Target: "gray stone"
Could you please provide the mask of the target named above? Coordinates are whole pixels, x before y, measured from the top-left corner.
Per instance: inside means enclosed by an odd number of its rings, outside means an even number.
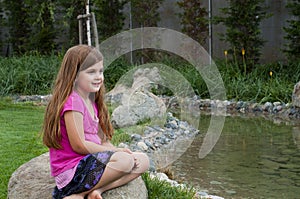
[[[294,89],[292,95],[292,105],[296,107],[300,107],[300,82],[298,82],[294,87]]]
[[[49,153],[46,153],[39,156],[20,166],[12,175],[9,181],[8,188],[8,194],[7,199],[52,199],[51,194],[53,189],[55,185],[55,181],[50,175],[49,157]],[[124,199],[122,198],[131,199],[147,199],[147,190],[144,182],[141,177],[140,177],[135,180],[125,185],[115,189],[110,190],[104,193],[103,196],[104,199]]]
[[[138,147],[145,151],[149,150],[148,149],[148,146],[142,141],[140,142],[138,142],[137,145]]]
[[[222,183],[218,181],[211,181],[210,184],[215,185],[221,185]]]
[[[143,120],[151,118],[162,118],[166,112],[166,108],[164,102],[160,98],[148,91],[144,90],[144,91],[135,91],[125,96],[122,101],[122,105],[117,107],[112,114],[112,122],[114,126],[119,128],[134,125]]]
[[[163,117],[166,111],[166,106],[163,100],[149,91],[155,85],[159,85],[162,80],[160,76],[159,71],[157,67],[152,68],[140,68],[135,71],[133,70],[127,73],[127,76],[123,76],[116,85],[106,96],[106,100],[111,102],[116,108],[112,114],[112,122],[115,128],[120,128],[137,124],[139,122],[149,119],[156,119],[158,122]],[[129,79],[133,79],[132,85],[128,85]]]
[[[142,136],[138,134],[133,134],[132,136],[131,134],[131,139],[134,141],[138,142],[138,141],[142,140]]]
[[[230,195],[232,195],[236,194],[236,191],[232,190],[226,190],[225,192]]]
[[[264,111],[268,111],[273,108],[273,104],[270,102],[266,102],[262,107],[262,108]]]

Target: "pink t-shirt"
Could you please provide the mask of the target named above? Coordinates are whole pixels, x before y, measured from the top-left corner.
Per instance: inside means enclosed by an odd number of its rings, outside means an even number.
[[[62,149],[58,149],[50,148],[50,161],[51,175],[55,177],[57,185],[59,189],[63,187],[69,183],[72,179],[76,170],[76,168],[79,162],[85,155],[79,154],[73,150],[70,144],[67,133],[66,128],[64,117],[64,113],[67,111],[75,111],[79,112],[83,114],[83,122],[85,139],[101,145],[101,141],[97,133],[99,128],[98,122],[99,120],[97,116],[98,114],[98,110],[94,102],[94,108],[95,116],[92,117],[86,106],[84,101],[74,90],[69,97],[64,105],[60,115],[60,127],[62,139],[61,141]]]

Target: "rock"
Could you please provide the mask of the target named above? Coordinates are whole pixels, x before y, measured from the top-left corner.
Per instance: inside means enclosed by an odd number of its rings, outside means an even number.
[[[270,102],[266,102],[262,107],[262,108],[264,111],[268,111],[273,108],[273,104]]]
[[[54,180],[50,175],[49,154],[50,153],[46,153],[39,156],[20,166],[12,175],[9,181],[8,188],[8,194],[7,199],[52,199],[51,194],[56,182]],[[114,189],[108,191],[103,194],[103,198],[108,199],[124,199],[122,198],[131,199],[147,199],[147,190],[144,182],[141,177],[140,177],[135,180],[125,185],[118,188]]]
[[[142,140],[142,136],[138,134],[133,134],[132,136],[131,134],[131,139],[134,141],[138,142],[138,141]]]
[[[215,185],[221,185],[222,183],[218,181],[211,181],[210,184]]]
[[[135,72],[133,76],[133,83],[132,87],[139,87],[141,86],[147,90],[151,90],[149,89],[153,86],[150,84],[154,83],[158,84],[159,83],[162,81],[162,78],[161,78],[159,69],[157,67],[153,67],[151,68],[138,68]]]
[[[144,142],[140,141],[142,142],[138,142],[137,145],[138,147],[145,151],[149,150],[148,149],[148,147]]]
[[[294,89],[292,95],[292,105],[296,107],[300,107],[300,82],[298,82],[294,87]]]
[[[163,117],[166,111],[166,106],[163,100],[157,96],[150,92],[150,91],[153,86],[161,84],[162,80],[159,73],[159,69],[156,67],[151,68],[140,68],[135,71],[131,71],[121,78],[114,88],[106,95],[106,101],[110,101],[113,106],[117,107],[112,114],[112,122],[115,128],[120,128],[137,124],[139,122],[149,119],[159,119]],[[133,79],[133,83],[131,85],[127,85],[132,81],[128,81]]]
[[[137,91],[128,95],[123,96],[128,96],[122,99],[122,105],[117,107],[112,114],[112,122],[115,127],[119,128],[134,125],[141,121],[147,119],[158,118],[162,118],[166,111],[166,107],[162,100],[150,92],[145,90],[146,91]]]
[[[106,102],[108,102],[115,105],[120,105],[122,101],[123,94],[127,92],[128,90],[129,89],[125,86],[120,84],[118,85],[116,85],[112,90],[107,93],[106,92],[105,98]]]
[[[228,195],[232,195],[236,194],[236,191],[232,190],[227,190],[225,191]]]

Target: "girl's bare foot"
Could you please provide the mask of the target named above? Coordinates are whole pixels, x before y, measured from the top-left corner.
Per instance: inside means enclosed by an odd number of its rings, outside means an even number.
[[[62,198],[65,199],[84,199],[84,196],[83,196],[79,194],[72,194],[72,195]]]
[[[96,190],[92,191],[90,194],[89,192],[88,199],[103,199],[101,195],[101,192],[99,190]]]

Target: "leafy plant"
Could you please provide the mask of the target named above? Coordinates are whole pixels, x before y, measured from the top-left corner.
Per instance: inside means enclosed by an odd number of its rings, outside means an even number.
[[[160,20],[160,16],[158,10],[160,6],[164,0],[131,0],[131,10],[133,22],[133,26],[138,28],[147,27],[157,27],[158,23]],[[159,51],[155,51],[151,49],[142,49],[142,50],[134,52],[134,57],[136,58],[135,62],[138,63],[148,63],[152,61],[154,59],[158,59],[160,53]]]
[[[124,132],[120,129],[116,130],[116,131],[111,141],[113,145],[114,144],[116,146],[117,146],[122,142],[130,142],[131,140],[131,139],[130,135]]]
[[[55,55],[48,57],[43,56],[39,55],[27,55],[27,56],[7,58],[0,59],[0,95],[5,95],[20,94],[24,95],[45,94],[49,94],[59,65],[60,59]]]
[[[125,17],[122,11],[124,7],[124,5],[129,1],[127,0],[94,0],[92,9],[95,13],[98,27],[98,31],[101,42],[111,36],[115,35],[121,31],[124,25],[124,21]]]
[[[289,26],[288,27],[284,27],[284,29],[287,34],[284,38],[288,40],[289,43],[285,46],[288,47],[283,51],[285,52],[287,56],[289,61],[292,62],[296,61],[296,62],[300,60],[300,19],[299,21],[300,15],[300,1],[298,0],[290,0],[286,6],[294,17],[290,20],[286,20],[289,24]]]
[[[37,51],[43,54],[50,54],[56,47],[55,41],[57,33],[58,33],[54,27],[55,19],[54,13],[55,11],[55,4],[50,0],[37,2],[36,0],[28,0],[27,3],[31,7],[29,8],[36,11],[34,12],[28,11],[28,17],[25,21],[29,24],[31,24],[30,29],[31,34],[28,40],[28,44],[25,45],[27,51]]]
[[[0,1],[0,49],[2,49],[3,45],[3,40],[1,36],[4,34],[3,28],[4,30],[4,18],[3,7],[3,3],[4,2]]]
[[[181,17],[182,32],[186,34],[201,44],[204,44],[208,34],[208,27],[207,14],[208,14],[206,10],[202,5],[201,1],[187,0],[182,0],[177,2],[178,6],[184,11],[178,15]]]
[[[131,0],[132,9],[132,16],[136,23],[137,23],[137,27],[156,27],[158,22],[159,20],[160,22],[160,17],[158,12],[158,8],[159,8],[163,1],[164,0]]]
[[[260,25],[261,21],[271,16],[271,15],[266,12],[267,8],[263,6],[264,0],[227,0],[229,7],[221,8],[221,12],[225,16],[218,16],[214,17],[215,23],[223,23],[226,27],[226,33],[220,35],[221,39],[229,43],[230,47],[228,50],[228,54],[231,54],[235,62],[241,66],[240,68],[245,71],[246,64],[248,66],[247,71],[248,72],[258,63],[261,53],[261,49],[264,44],[264,40],[261,38],[261,34]]]
[[[8,42],[12,44],[13,51],[17,54],[21,54],[26,52],[27,50],[25,46],[23,46],[29,42],[28,38],[30,38],[30,25],[26,20],[28,17],[28,10],[25,8],[29,6],[27,5],[26,5],[25,1],[21,0],[12,1],[8,0],[4,0],[2,1],[3,5],[3,9],[8,17],[5,23],[6,27],[8,27],[10,38],[9,36]]]
[[[78,28],[78,23],[77,16],[85,13],[85,2],[87,1],[67,0],[60,0],[56,2],[57,7],[56,12],[58,16],[57,23],[58,27],[57,27],[59,32],[66,35],[67,40],[65,40],[61,43],[62,47],[67,49],[71,46],[78,44],[79,39]]]
[[[148,191],[148,195],[149,199],[158,199],[156,198],[163,199],[175,198],[186,199],[193,199],[195,195],[195,191],[191,188],[185,187],[187,188],[178,188],[171,186],[168,182],[159,180],[158,178],[150,178],[150,174],[145,172],[142,176],[142,177],[145,182]]]
[[[55,4],[51,0],[43,1],[35,1],[31,0],[23,1],[12,1],[4,0],[2,4],[8,18],[5,24],[9,31],[9,36],[8,42],[12,44],[12,49],[14,53],[18,55],[31,51],[38,51],[44,54],[50,54],[55,48],[55,44],[54,40],[56,37],[56,32],[54,26],[54,14]]]

